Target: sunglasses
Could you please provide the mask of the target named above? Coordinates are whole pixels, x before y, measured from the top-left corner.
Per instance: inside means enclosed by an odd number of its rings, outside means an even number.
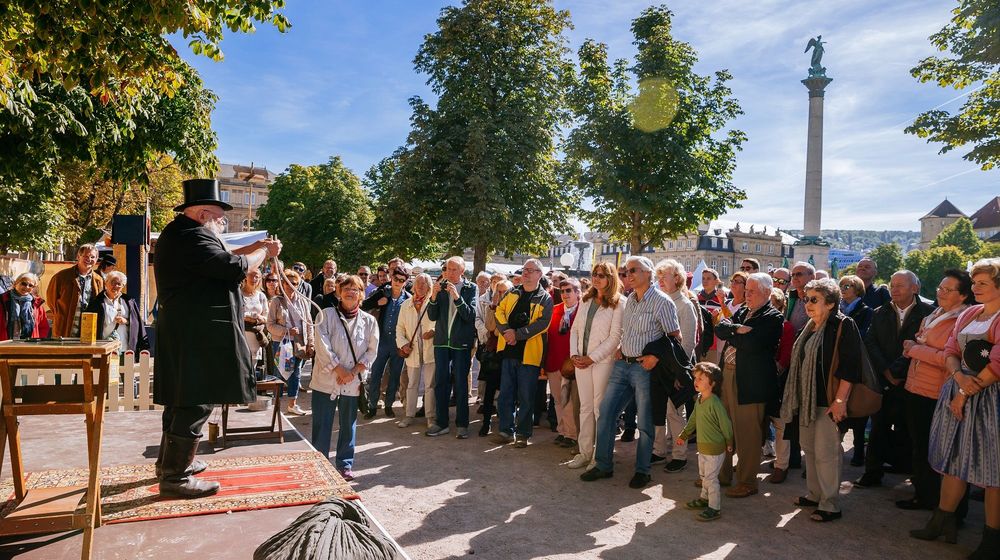
[[[364,277],[368,277],[370,276],[369,273],[361,273],[357,276]]]
[[[636,274],[640,272],[647,272],[643,269],[642,269],[635,267],[631,267],[633,268],[628,268],[625,273],[632,274]]]
[[[575,289],[573,288],[565,288],[560,290],[562,292],[560,293],[567,294],[574,293]]]
[[[266,278],[265,283],[276,283],[279,281],[276,279],[267,279]]]
[[[805,303],[814,304],[823,303],[825,302],[821,297],[815,296],[804,297],[803,300]]]
[[[733,285],[739,284],[740,285],[744,285],[747,283],[743,280],[734,280],[730,282]]]
[[[779,285],[786,285],[790,282],[788,280],[781,278],[774,278],[772,283]]]
[[[398,282],[406,282],[407,278],[406,277],[394,276],[393,279],[393,281]]]
[[[294,266],[291,268],[295,271],[299,272],[303,272],[307,269],[304,268],[306,267]]]
[[[36,286],[36,284],[26,281],[22,281],[18,283],[19,285],[27,287],[32,288]]]
[[[594,273],[592,277],[602,279],[606,279],[610,276],[604,273]]]
[[[621,278],[625,278],[627,276],[626,272],[619,272],[618,275]]]

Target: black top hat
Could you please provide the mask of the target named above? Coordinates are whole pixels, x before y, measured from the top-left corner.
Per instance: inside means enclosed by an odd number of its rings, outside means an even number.
[[[993,345],[986,340],[978,339],[967,342],[963,354],[963,358],[967,366],[976,374],[980,372],[990,364],[990,356]]]
[[[174,211],[179,212],[191,206],[200,205],[213,205],[218,206],[227,211],[234,209],[231,205],[221,200],[219,196],[218,180],[214,179],[191,179],[183,181],[184,203],[175,207]]]
[[[114,256],[110,254],[107,254],[102,257],[101,261],[103,264],[116,265],[117,265],[117,260]]]

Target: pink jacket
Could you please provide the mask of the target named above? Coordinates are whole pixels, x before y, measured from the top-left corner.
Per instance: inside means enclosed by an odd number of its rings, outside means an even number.
[[[950,356],[955,356],[961,359],[961,351],[957,339],[958,335],[965,326],[972,322],[974,318],[982,309],[983,305],[974,305],[961,314],[955,326],[945,348],[945,353]],[[990,354],[990,363],[988,367],[994,376],[1000,377],[1000,344],[996,344],[1000,341],[1000,321],[995,317],[989,331],[989,341],[994,344]]]
[[[946,354],[945,349],[947,343],[953,332],[958,317],[956,316],[940,322],[927,331],[923,325],[916,335],[926,338],[925,344],[917,344],[911,348],[908,354],[911,360],[905,386],[906,390],[912,393],[936,400],[939,396],[941,389],[949,374],[945,367]],[[924,320],[925,324],[930,322],[929,317]]]

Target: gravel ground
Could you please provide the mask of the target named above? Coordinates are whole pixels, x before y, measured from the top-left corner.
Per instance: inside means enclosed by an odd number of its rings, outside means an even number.
[[[674,558],[808,558],[851,559],[880,558],[937,559],[964,558],[979,542],[983,520],[983,504],[973,500],[966,528],[959,533],[959,545],[910,539],[907,530],[923,526],[930,513],[898,510],[893,501],[912,495],[903,475],[887,475],[882,489],[856,489],[848,482],[861,474],[861,468],[849,467],[849,438],[841,487],[844,518],[826,525],[809,521],[808,511],[792,506],[793,499],[805,493],[805,481],[795,469],[784,484],[760,483],[761,494],[743,499],[722,499],[723,518],[711,523],[698,522],[682,504],[696,497],[697,459],[692,444],[687,469],[671,474],[654,464],[652,484],[640,491],[627,488],[635,456],[635,443],[617,443],[615,477],[586,484],[577,478],[582,471],[560,465],[571,458],[567,450],[553,444],[555,435],[543,421],[525,449],[494,445],[476,435],[482,418],[473,414],[469,440],[458,440],[452,435],[434,438],[424,436],[425,423],[415,423],[406,429],[395,426],[403,411],[396,402],[397,419],[387,419],[382,411],[372,421],[358,421],[355,485],[366,505],[414,560],[474,557],[487,559],[570,558],[636,559],[663,556]],[[311,416],[290,418],[292,423],[309,438]],[[308,410],[311,397],[304,389],[298,404]],[[766,478],[771,465],[763,463],[759,477]]]

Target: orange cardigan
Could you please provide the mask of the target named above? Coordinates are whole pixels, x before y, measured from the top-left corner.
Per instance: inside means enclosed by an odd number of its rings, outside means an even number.
[[[910,349],[909,354],[911,360],[904,389],[912,393],[936,400],[944,383],[947,379],[948,373],[945,368],[945,362],[946,356],[945,347],[957,321],[958,315],[940,322],[931,329],[927,330],[924,326],[930,322],[931,316],[926,318],[918,331],[917,336],[922,336],[926,338],[925,344],[917,344]]]

